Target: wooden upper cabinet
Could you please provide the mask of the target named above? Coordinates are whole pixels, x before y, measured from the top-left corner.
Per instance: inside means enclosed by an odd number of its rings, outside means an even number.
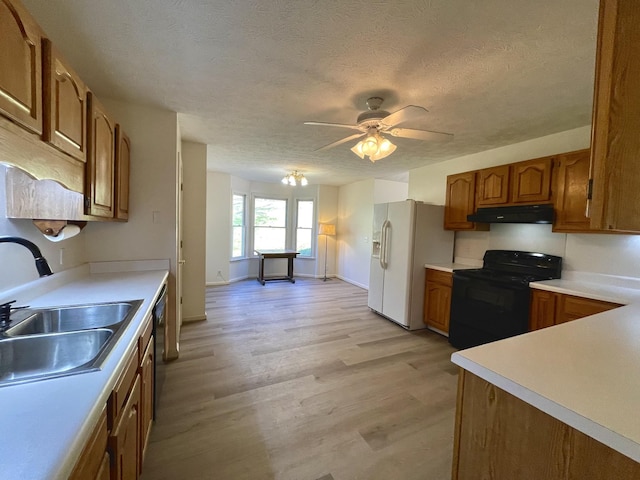
[[[43,43],[44,87],[44,128],[43,139],[62,151],[83,162],[86,162],[87,146],[87,134],[86,121],[87,107],[86,103],[88,90],[85,84],[50,42],[45,39]]]
[[[512,164],[510,173],[511,181],[511,188],[510,203],[537,203],[548,202],[551,198],[551,189],[552,157],[541,158]]]
[[[553,226],[553,231],[560,232],[591,232],[590,219],[586,216],[589,174],[590,150],[586,149],[559,155],[556,159],[554,170],[554,194],[555,220]]]
[[[591,226],[599,230],[640,232],[640,142],[640,45],[640,9],[635,1],[601,0],[596,57],[594,104],[592,127],[591,177],[593,181],[593,190],[590,208]]]
[[[116,159],[116,219],[128,220],[129,204],[129,181],[130,171],[131,143],[129,138],[122,130],[121,125],[116,125],[116,136],[117,140]]]
[[[501,166],[483,169],[478,172],[478,196],[477,207],[506,204],[509,200],[509,165],[503,165]]]
[[[99,101],[89,92],[87,97],[89,114],[88,131],[87,183],[86,192],[88,198],[86,206],[86,214],[103,217],[113,218],[115,210],[115,132],[115,125]]]
[[[0,0],[0,113],[32,132],[41,134],[43,126],[42,113],[42,66],[41,45],[44,34],[38,25],[32,18],[24,7],[16,0]]]
[[[451,230],[488,230],[489,224],[478,224],[467,221],[467,215],[475,213],[476,193],[476,172],[472,171],[454,175],[447,176],[445,209],[444,218],[444,229]]]

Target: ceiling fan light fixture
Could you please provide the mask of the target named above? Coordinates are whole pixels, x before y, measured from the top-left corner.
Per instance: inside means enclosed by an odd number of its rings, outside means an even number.
[[[362,151],[364,155],[369,156],[374,155],[379,149],[379,143],[377,135],[368,135],[362,143]]]
[[[381,159],[385,158],[390,155],[396,150],[396,146],[386,139],[384,139],[382,143],[385,145],[381,144],[381,148],[375,154],[370,156],[369,158],[371,162],[374,162]]]
[[[364,159],[364,155],[365,156],[362,150],[363,141],[359,141],[355,146],[351,148],[351,151],[357,155],[362,159]]]

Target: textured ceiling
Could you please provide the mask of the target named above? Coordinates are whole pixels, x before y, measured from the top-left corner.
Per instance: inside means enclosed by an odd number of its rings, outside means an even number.
[[[228,172],[250,180],[276,182],[292,168],[303,172],[311,183],[339,185],[365,178],[401,178],[411,168],[590,124],[591,113],[598,1],[594,0],[436,0],[426,1],[340,0],[235,0],[22,0],[88,85],[99,95],[178,112],[183,139],[210,144],[209,170]],[[345,129],[302,125],[307,120],[353,124],[370,95],[385,97],[383,108],[391,112],[410,104],[429,109],[423,119],[402,126],[454,133],[453,141],[439,142],[393,139],[399,147],[394,154],[374,164],[349,152],[354,141],[320,153],[313,150],[356,132]]]

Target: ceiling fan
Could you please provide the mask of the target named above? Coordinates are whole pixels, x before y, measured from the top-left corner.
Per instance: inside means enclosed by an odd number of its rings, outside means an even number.
[[[357,121],[355,125],[320,122],[303,122],[307,125],[314,125],[347,128],[361,132],[347,137],[317,149],[316,151],[323,151],[361,137],[366,137],[350,149],[361,158],[368,156],[372,162],[385,158],[396,150],[396,146],[389,141],[383,134],[388,134],[395,137],[407,138],[419,140],[429,140],[451,138],[453,134],[433,131],[397,127],[397,125],[422,117],[428,111],[422,107],[411,105],[405,107],[393,113],[388,112],[380,109],[384,99],[377,97],[370,97],[366,103],[369,110],[358,115]]]

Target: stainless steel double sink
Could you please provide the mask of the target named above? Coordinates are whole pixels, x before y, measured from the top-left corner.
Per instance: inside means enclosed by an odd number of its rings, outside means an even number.
[[[8,385],[98,370],[141,305],[143,300],[133,300],[120,302],[18,310],[7,331],[0,334],[0,387]]]

